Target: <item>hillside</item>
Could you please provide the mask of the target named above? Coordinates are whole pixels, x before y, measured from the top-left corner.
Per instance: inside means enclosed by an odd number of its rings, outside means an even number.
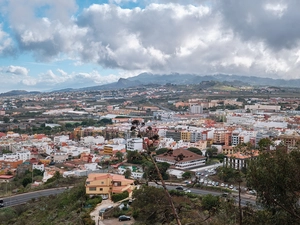
[[[25,205],[21,205],[10,208],[4,208],[0,210],[0,225],[35,225],[44,224],[51,225],[49,224],[58,225],[71,225],[94,224],[89,215],[90,212],[97,203],[101,202],[101,198],[95,199],[91,199],[87,200],[85,193],[85,185],[79,185],[61,194],[53,196],[46,197],[42,197],[38,199],[33,200]],[[88,205],[92,206],[89,209],[84,207]]]

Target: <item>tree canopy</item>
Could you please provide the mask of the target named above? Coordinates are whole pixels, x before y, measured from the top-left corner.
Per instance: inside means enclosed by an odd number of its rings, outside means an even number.
[[[186,150],[188,150],[194,153],[199,155],[203,155],[202,151],[199,149],[194,147],[190,147]]]
[[[257,195],[260,202],[268,208],[273,214],[282,212],[286,213],[288,218],[300,222],[300,209],[299,205],[300,193],[300,152],[295,150],[288,153],[287,151],[279,150],[274,151],[266,152],[261,153],[259,157],[251,162],[248,168],[247,175],[247,179],[248,185],[257,191]]]

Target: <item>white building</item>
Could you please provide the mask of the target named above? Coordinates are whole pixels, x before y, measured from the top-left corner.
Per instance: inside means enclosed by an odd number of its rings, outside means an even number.
[[[190,112],[193,114],[203,114],[203,107],[200,105],[191,105],[190,108]]]
[[[144,173],[141,168],[137,168],[136,166],[119,166],[118,169],[118,174],[122,174],[123,175],[126,171],[128,168],[131,172],[131,177],[135,179],[140,179],[142,178]]]
[[[127,142],[127,150],[132,151],[139,151],[139,152],[143,150],[143,139],[141,138],[130,138],[132,139],[128,139]]]
[[[30,160],[31,158],[31,152],[29,151],[21,151],[23,152],[10,153],[2,154],[4,155],[0,156],[0,160],[11,160],[13,161],[18,160],[22,160],[23,162],[27,160]]]
[[[84,143],[85,144],[101,144],[105,143],[105,138],[102,136],[92,137],[94,136],[86,136],[88,137],[83,137],[82,140]]]
[[[42,173],[45,169],[44,164],[40,163],[42,164],[34,163],[36,164],[32,164],[32,168],[33,170],[36,169],[41,171]]]
[[[245,105],[245,110],[249,109],[250,110],[255,110],[270,111],[280,111],[281,107],[280,105],[269,105],[259,104],[256,104],[252,105]]]
[[[89,170],[93,171],[99,169],[98,163],[88,163],[84,164],[84,166],[85,170]]]
[[[83,147],[71,146],[64,146],[60,148],[60,152],[63,153],[65,153],[72,156],[73,157],[77,157],[81,155],[83,153],[91,154],[90,153],[90,148]]]
[[[53,143],[59,144],[57,143],[65,142],[69,140],[69,136],[67,135],[62,135],[60,136],[55,136],[53,140],[55,142]]]

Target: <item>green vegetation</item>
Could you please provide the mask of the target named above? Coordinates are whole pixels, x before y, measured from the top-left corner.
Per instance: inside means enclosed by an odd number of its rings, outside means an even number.
[[[93,209],[96,205],[102,201],[101,197],[91,198],[93,199],[88,198],[85,194],[85,186],[82,184],[66,191],[64,193],[56,195],[32,200],[31,202],[24,205],[20,205],[13,207],[0,210],[0,220],[1,225],[24,225],[22,224],[31,225],[47,225],[81,225],[83,224],[88,225],[92,225],[95,223],[91,219],[89,214]]]
[[[277,219],[281,221],[285,220],[290,222],[284,224],[295,224],[300,221],[300,210],[299,205],[300,191],[300,154],[299,150],[295,150],[288,153],[282,150],[271,151],[273,152],[265,151],[259,156],[257,160],[253,160],[250,165],[247,172],[247,180],[250,187],[256,190],[259,201],[267,208],[271,220],[276,221]]]
[[[122,192],[124,193],[117,194],[113,194],[111,197],[112,201],[114,202],[118,202],[125,199],[129,197],[129,193],[126,191]]]
[[[186,149],[194,153],[199,155],[203,155],[202,151],[200,149],[193,147],[189,147],[191,148]]]

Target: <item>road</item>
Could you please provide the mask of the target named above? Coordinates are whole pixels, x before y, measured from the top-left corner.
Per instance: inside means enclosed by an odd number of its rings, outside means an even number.
[[[3,198],[5,208],[6,207],[13,206],[23,204],[31,200],[31,199],[35,199],[44,196],[55,195],[63,192],[68,189],[65,187],[60,188],[50,189],[38,191],[26,193],[15,195],[9,197]],[[221,196],[222,194],[223,193],[207,190],[198,189],[194,188],[190,188],[191,193],[197,194],[200,195],[205,195],[209,194]],[[256,205],[256,200],[251,197],[246,195],[242,195],[241,198],[241,203],[244,207],[247,203],[253,204],[251,205]],[[176,186],[167,185],[168,190],[175,190]],[[238,199],[237,195],[231,195],[235,197],[236,201],[238,201]]]
[[[193,188],[189,188],[189,189],[191,192],[192,193],[200,195],[204,195],[211,194],[216,196],[220,196],[224,193],[218,192],[207,190],[205,190]],[[241,195],[241,205],[244,206],[246,206],[248,202],[249,203],[254,206],[256,205],[256,201],[253,196],[243,195]],[[176,190],[176,187],[178,186],[173,186],[167,185],[167,189],[172,190]],[[238,202],[238,192],[237,194],[233,194],[231,195],[236,201],[237,204]]]
[[[10,196],[5,198],[2,198],[4,202],[4,207],[6,207],[18,205],[23,204],[27,202],[32,199],[34,199],[45,196],[54,195],[64,192],[64,191],[68,189],[65,187],[61,187],[63,188],[58,188],[42,190],[33,192],[26,193],[15,195]]]

